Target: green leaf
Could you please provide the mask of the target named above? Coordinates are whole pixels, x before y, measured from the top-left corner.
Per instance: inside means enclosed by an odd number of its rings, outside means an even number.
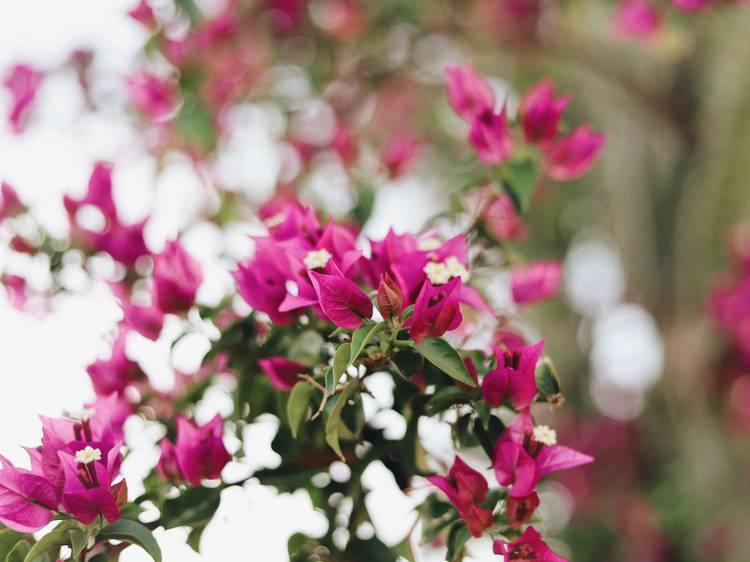
[[[335,381],[337,383],[345,372],[349,364],[349,360],[351,352],[351,343],[345,342],[337,348],[333,358],[332,368]]]
[[[448,540],[448,548],[446,556],[447,562],[460,562],[465,544],[471,537],[469,529],[461,522],[454,524],[449,533]]]
[[[421,343],[415,344],[414,348],[427,360],[452,378],[465,384],[471,387],[476,387],[476,383],[471,378],[461,357],[449,343],[442,339],[437,339],[427,338]]]
[[[83,531],[79,529],[72,529],[69,531],[70,539],[70,544],[72,552],[73,559],[77,559],[85,547],[88,541],[88,534]]]
[[[31,549],[31,545],[26,540],[22,540],[17,542],[14,547],[10,550],[4,558],[5,562],[24,562],[29,553]]]
[[[338,379],[334,375],[333,368],[331,367],[326,370],[324,377],[324,381],[326,392],[330,395],[334,394],[336,389]]]
[[[310,384],[301,380],[294,386],[289,396],[287,404],[287,419],[292,435],[296,438],[299,427],[305,419],[307,413],[310,400],[316,389]]]
[[[535,377],[537,388],[539,393],[543,398],[548,399],[553,398],[560,393],[560,386],[558,377],[554,365],[548,357],[543,357],[536,366]]]
[[[205,530],[206,526],[198,526],[200,527],[193,528],[190,532],[187,539],[187,543],[196,553],[200,553],[200,543],[202,535]]]
[[[505,180],[502,185],[511,198],[519,213],[525,214],[528,209],[538,181],[539,175],[538,165],[532,158],[527,158],[522,160],[510,161],[503,169]]]
[[[315,365],[318,361],[325,342],[324,338],[316,331],[308,329],[302,332],[292,341],[287,354],[289,359],[308,365]]]
[[[495,446],[501,434],[505,427],[501,420],[491,414],[486,424],[479,418],[474,419],[474,433],[483,449],[490,458],[492,458]]]
[[[425,407],[425,412],[429,415],[434,415],[446,410],[452,406],[458,404],[465,404],[471,402],[471,395],[457,386],[448,386],[439,389],[429,400]]]
[[[162,558],[160,547],[154,538],[150,530],[140,523],[135,521],[124,519],[120,519],[114,523],[103,528],[99,533],[96,539],[97,542],[108,540],[117,540],[124,541],[139,546],[144,549],[155,562],[161,562]]]
[[[387,327],[387,323],[381,322],[373,326],[369,324],[365,323],[352,334],[351,353],[347,366],[351,366],[360,355],[368,343],[379,333]]]
[[[0,560],[5,560],[6,556],[17,546],[17,543],[27,537],[27,535],[20,533],[8,528],[4,528],[0,527]]]
[[[69,545],[70,539],[68,531],[70,528],[69,523],[63,522],[51,531],[39,539],[31,548],[24,559],[24,562],[31,562],[51,551],[54,551],[55,558],[59,551],[60,547]]]
[[[341,450],[339,439],[342,424],[341,415],[343,410],[352,394],[358,387],[357,380],[351,380],[339,395],[332,409],[326,424],[325,432],[326,436],[326,441],[343,462],[345,458]]]
[[[210,112],[205,104],[196,95],[191,92],[185,92],[183,96],[183,104],[174,121],[175,127],[184,138],[206,151],[210,150],[214,146],[216,138],[216,132],[213,120]]]
[[[405,322],[410,319],[413,314],[414,310],[414,305],[412,304],[407,307],[402,313],[402,322]]]
[[[211,519],[218,508],[220,501],[221,488],[209,488],[200,487],[189,489],[177,497],[165,501],[162,507],[161,523],[168,529],[183,526],[193,527],[207,524]]]
[[[351,560],[374,562],[396,562],[398,555],[389,548],[381,541],[375,537],[366,540],[353,537],[347,545],[346,552]]]

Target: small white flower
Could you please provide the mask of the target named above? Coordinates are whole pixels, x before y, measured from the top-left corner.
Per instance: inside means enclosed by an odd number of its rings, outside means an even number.
[[[84,464],[88,464],[92,462],[101,460],[102,456],[101,452],[98,448],[94,448],[90,446],[86,446],[85,448],[76,452],[75,457],[76,462]]]
[[[418,249],[421,251],[430,251],[435,250],[441,247],[443,243],[439,239],[435,238],[428,238],[418,242]]]
[[[533,435],[536,441],[543,444],[548,446],[552,446],[557,444],[557,440],[556,431],[545,425],[540,425],[535,427],[533,431]]]
[[[451,275],[451,277],[460,277],[463,282],[467,282],[469,278],[469,272],[459,260],[454,256],[449,256],[445,262],[445,266]]]
[[[77,421],[86,422],[96,415],[96,410],[92,408],[85,408],[80,411],[76,412],[70,412],[69,415],[70,419],[79,420]]]
[[[286,219],[286,215],[283,213],[278,213],[268,218],[264,221],[265,225],[269,228],[273,228],[283,223]]]
[[[324,267],[332,257],[332,254],[325,249],[309,251],[303,261],[304,265],[309,269],[315,269]]]
[[[452,275],[444,263],[440,262],[429,262],[424,266],[423,270],[433,285],[441,285],[446,283],[451,279]]]

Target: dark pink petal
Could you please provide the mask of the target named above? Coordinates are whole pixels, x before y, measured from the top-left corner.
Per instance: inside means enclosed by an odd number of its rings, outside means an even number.
[[[308,368],[304,365],[295,361],[289,360],[283,357],[272,357],[259,360],[258,364],[271,381],[279,390],[290,391],[299,380],[299,375],[308,372]]]
[[[492,370],[485,375],[482,381],[482,394],[486,403],[493,407],[499,407],[505,399],[507,394],[509,383],[509,374],[507,369],[502,368]]]
[[[493,454],[493,468],[498,482],[504,486],[511,486],[510,495],[517,497],[526,496],[532,493],[538,481],[535,461],[524,449],[521,445],[508,441],[499,441]]]
[[[487,80],[476,72],[472,65],[468,64],[462,67],[447,66],[444,72],[447,79],[447,95],[449,104],[457,114],[469,121],[483,111],[493,109],[495,102],[494,92]]]
[[[514,269],[511,274],[511,290],[514,301],[519,304],[533,303],[553,296],[558,292],[562,277],[561,265],[557,262],[547,261],[549,262],[534,262]]]
[[[0,456],[0,462],[3,466],[0,470],[0,522],[12,529],[21,532],[34,532],[45,526],[50,521],[57,506],[57,497],[54,487],[41,475],[27,470],[14,467],[6,458]]]
[[[553,179],[563,182],[572,181],[578,179],[587,173],[594,163],[604,145],[605,138],[603,134],[593,133],[586,124],[577,128],[574,132],[556,142],[546,153],[545,158],[548,175]]]
[[[365,293],[353,282],[343,276],[323,274],[313,270],[310,274],[310,278],[317,295],[320,307],[331,322],[338,326],[348,329],[356,329],[361,325],[364,319],[369,319],[374,311],[372,303]]]
[[[561,445],[544,446],[536,457],[537,475],[541,477],[551,472],[557,471],[591,463],[595,458],[579,452],[569,447]]]
[[[480,160],[486,164],[500,164],[508,160],[514,147],[514,143],[511,131],[508,125],[504,109],[501,113],[494,113],[490,110],[486,110],[473,118],[469,134],[469,141],[476,151]]]
[[[194,304],[197,291],[203,280],[201,264],[196,260],[175,240],[167,243],[162,253],[156,256],[154,260],[154,276],[153,294],[155,303],[164,313],[184,313]]]
[[[559,122],[562,114],[571,99],[567,95],[555,100],[554,84],[548,79],[544,79],[527,91],[520,103],[519,112],[525,140],[531,143],[546,143],[552,141],[557,135]]]

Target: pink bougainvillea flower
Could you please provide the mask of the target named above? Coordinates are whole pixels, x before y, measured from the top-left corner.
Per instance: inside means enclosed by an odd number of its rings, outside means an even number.
[[[512,542],[508,542],[501,540],[495,540],[493,544],[493,552],[503,557],[503,562],[508,562],[532,560],[539,562],[567,562],[567,560],[553,552],[541,539],[540,535],[533,526],[529,526],[519,538]]]
[[[201,264],[187,252],[178,241],[169,241],[163,251],[154,258],[154,274],[153,295],[156,306],[165,313],[183,314],[194,305],[197,291],[203,280]]]
[[[137,363],[129,359],[125,352],[125,346],[127,331],[123,330],[119,334],[113,345],[112,352],[109,359],[100,359],[87,367],[87,372],[91,379],[95,391],[98,396],[105,396],[115,393],[120,394],[128,387],[146,380],[145,375]]]
[[[505,504],[505,511],[507,516],[510,521],[513,528],[520,528],[520,526],[531,518],[538,507],[540,503],[537,493],[533,491],[530,495],[522,497],[515,497],[511,496],[506,499]]]
[[[25,211],[26,207],[21,201],[16,192],[11,185],[3,181],[0,188],[0,221],[17,215]]]
[[[166,479],[170,481],[179,481],[184,480],[195,486],[199,486],[204,479],[216,479],[220,478],[222,470],[231,459],[231,456],[225,447],[222,439],[223,425],[221,417],[217,414],[211,421],[202,426],[198,427],[192,422],[182,417],[177,417],[177,432],[176,443],[172,444],[165,438],[161,443],[162,455],[156,470]]]
[[[133,304],[123,291],[119,291],[116,295],[123,312],[123,318],[122,323],[145,337],[153,341],[157,340],[161,332],[164,321],[164,314],[160,309],[155,306],[146,306]]]
[[[162,123],[168,120],[174,114],[176,107],[176,96],[173,85],[168,80],[149,73],[141,73],[127,79],[126,88],[131,104],[155,123]]]
[[[285,391],[290,391],[299,380],[299,375],[307,372],[308,368],[303,364],[281,357],[270,357],[258,361],[259,366],[270,379],[274,386]]]
[[[117,212],[112,190],[112,164],[104,162],[97,162],[94,167],[88,181],[88,186],[86,195],[80,199],[75,199],[65,194],[63,201],[66,209],[73,220],[75,220],[75,215],[79,209],[87,205],[97,208],[102,214],[107,223],[110,224],[117,222]]]
[[[517,304],[526,304],[549,298],[558,292],[562,277],[562,271],[559,262],[546,261],[528,263],[515,269],[511,272],[511,288],[513,299]]]
[[[482,392],[485,402],[494,407],[499,407],[506,399],[518,410],[528,408],[537,393],[537,388],[535,380],[535,369],[545,342],[541,341],[535,344],[511,351],[496,350],[497,367],[486,374],[482,382]]]
[[[592,132],[587,125],[581,125],[572,133],[558,140],[548,149],[545,155],[545,161],[548,175],[553,179],[563,182],[576,180],[586,174],[593,165],[605,142],[605,135]]]
[[[8,303],[17,310],[21,311],[25,310],[29,297],[26,280],[19,276],[2,274],[0,277],[0,283],[4,286],[7,293]]]
[[[550,79],[543,79],[524,94],[519,107],[519,113],[524,137],[527,142],[534,143],[548,143],[557,137],[559,122],[562,114],[570,102],[570,96],[565,96],[555,99],[554,85]]]
[[[649,0],[622,0],[615,15],[614,24],[614,28],[617,34],[623,37],[631,37],[637,39],[647,39],[653,36],[660,29],[662,24],[661,17],[659,13]]]
[[[445,493],[449,500],[455,507],[474,537],[481,537],[485,529],[491,527],[495,521],[491,510],[480,507],[485,500],[488,492],[488,483],[483,475],[466,464],[460,457],[456,456],[447,476],[430,476],[426,479]]]
[[[10,461],[0,456],[0,523],[18,532],[36,532],[50,522],[56,510],[58,502],[54,487],[43,475],[27,470],[14,467]]]
[[[413,137],[401,135],[394,138],[387,144],[383,148],[380,158],[383,165],[388,172],[390,178],[395,178],[401,176],[411,169],[423,143]]]
[[[490,231],[500,240],[515,240],[521,238],[525,233],[526,229],[523,221],[517,212],[509,196],[504,194],[495,198],[486,208],[483,213],[484,222]]]
[[[436,286],[429,280],[425,280],[415,302],[413,314],[410,320],[410,334],[417,343],[422,342],[425,337],[439,337],[448,331],[456,329],[460,324],[462,320],[459,297],[461,289],[461,281],[460,277],[455,277],[443,285]]]
[[[127,12],[129,16],[143,25],[149,28],[153,28],[157,26],[157,21],[153,11],[147,0],[139,0],[137,5]]]
[[[492,88],[485,78],[477,73],[471,64],[460,66],[447,66],[444,71],[447,81],[447,95],[449,104],[456,113],[469,122],[473,120],[475,116],[487,110],[492,111],[495,103],[495,95]]]
[[[310,274],[310,278],[318,298],[319,305],[330,321],[336,325],[348,329],[356,329],[362,324],[364,319],[372,318],[373,306],[368,296],[352,281],[340,274],[323,274],[313,270]]]
[[[499,113],[495,113],[491,110],[487,109],[476,115],[471,124],[468,140],[476,151],[480,160],[486,164],[500,164],[506,162],[513,150],[514,144],[512,134],[507,122],[506,114],[504,109]]]
[[[524,497],[531,494],[542,477],[549,473],[590,463],[594,458],[557,443],[555,432],[546,426],[536,426],[528,409],[519,413],[511,425],[502,433],[493,453],[493,466],[497,480],[503,486],[512,486],[508,494],[513,497]]]
[[[42,73],[25,64],[17,64],[10,71],[4,81],[4,85],[10,92],[12,96],[12,101],[11,110],[8,119],[14,133],[19,134],[23,131],[31,105],[35,98],[43,77]]]
[[[98,448],[88,445],[73,454],[58,452],[64,475],[64,483],[61,499],[63,508],[79,521],[87,525],[93,523],[101,514],[110,524],[120,518],[119,507],[126,501],[127,491],[124,480],[113,484],[114,479],[118,474],[122,456],[117,445],[107,453]]]

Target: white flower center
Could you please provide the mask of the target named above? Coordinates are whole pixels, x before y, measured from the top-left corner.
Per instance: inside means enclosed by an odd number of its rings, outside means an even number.
[[[469,272],[459,260],[454,256],[449,256],[445,262],[445,264],[452,277],[460,277],[463,282],[468,281],[469,277]]]
[[[548,446],[552,446],[557,444],[557,440],[556,431],[545,425],[540,425],[535,427],[533,431],[533,435],[536,441],[543,444]]]
[[[430,251],[435,250],[441,247],[442,243],[439,239],[435,238],[428,238],[418,242],[418,249],[421,251]]]
[[[303,261],[304,265],[309,269],[315,269],[324,267],[332,257],[332,254],[325,249],[309,251]]]
[[[441,285],[447,283],[452,277],[460,277],[462,281],[466,282],[469,278],[469,272],[455,256],[449,256],[445,262],[429,262],[424,266],[423,270],[433,285]]]
[[[76,462],[84,464],[88,464],[92,462],[101,460],[102,456],[101,452],[98,448],[94,448],[90,446],[86,446],[85,448],[76,452],[75,456]]]
[[[85,408],[80,411],[76,412],[70,412],[69,415],[70,419],[79,420],[77,421],[86,422],[96,415],[96,410],[92,408]]]
[[[286,215],[283,213],[278,213],[268,218],[264,221],[265,225],[269,228],[273,228],[283,223],[286,219]]]

